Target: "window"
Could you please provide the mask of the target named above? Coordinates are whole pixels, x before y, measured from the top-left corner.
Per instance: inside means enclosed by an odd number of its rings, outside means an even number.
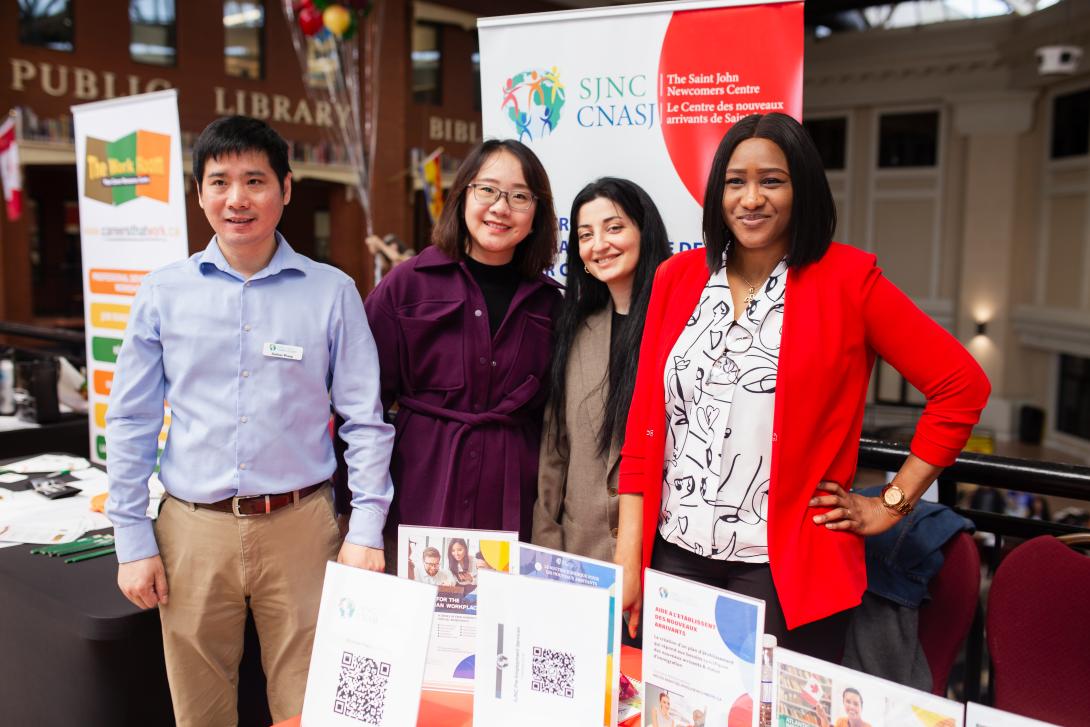
[[[474,108],[477,112],[482,110],[481,68],[480,65],[480,54],[479,50],[475,50],[471,56],[471,62],[473,78],[472,78],[474,101]]]
[[[879,168],[932,167],[937,163],[939,116],[937,111],[923,112],[884,114],[880,117],[879,128]]]
[[[1090,149],[1090,89],[1057,96],[1053,99],[1052,113],[1051,144],[1051,159],[1086,155]]]
[[[1059,358],[1060,372],[1056,408],[1057,413],[1056,424],[1057,431],[1072,435],[1090,441],[1090,359],[1071,355],[1062,354]]]
[[[846,149],[846,136],[847,118],[834,118],[810,120],[804,121],[804,126],[809,133],[820,155],[824,168],[828,171],[845,169]]]
[[[225,0],[223,8],[225,71],[230,76],[252,79],[260,79],[263,75],[263,32],[265,21],[265,14],[262,0]]]
[[[130,0],[129,15],[131,31],[130,54],[134,61],[158,66],[174,66],[176,61],[176,41],[175,4],[174,0]]]
[[[472,81],[473,88],[474,110],[478,111],[482,111],[481,69],[480,62],[480,43],[479,34],[474,31],[473,36],[474,49],[471,55]]]
[[[74,33],[73,4],[70,0],[18,0],[19,41],[23,44],[45,47],[50,49],[70,52],[74,49],[73,38]]]
[[[441,88],[440,84],[441,70],[441,28],[436,24],[417,22],[413,30],[413,42],[411,56],[413,101],[418,104],[441,105]]]

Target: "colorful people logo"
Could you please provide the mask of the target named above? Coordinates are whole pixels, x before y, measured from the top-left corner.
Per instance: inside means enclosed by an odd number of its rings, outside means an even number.
[[[503,89],[503,99],[500,110],[506,110],[508,116],[514,125],[518,140],[522,142],[530,142],[553,131],[561,118],[561,110],[565,101],[565,93],[557,67],[553,66],[548,71],[540,70],[528,70],[515,74],[506,80]]]

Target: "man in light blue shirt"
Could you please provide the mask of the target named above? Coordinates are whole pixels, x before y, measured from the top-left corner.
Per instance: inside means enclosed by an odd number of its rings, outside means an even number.
[[[199,137],[192,153],[200,203],[216,235],[203,252],[148,274],[137,293],[118,361],[107,419],[109,497],[106,510],[115,527],[120,590],[141,608],[159,607],[171,691],[178,725],[233,724],[237,719],[236,686],[247,608],[253,612],[260,639],[272,715],[277,722],[300,713],[326,559],[377,571],[384,570],[382,531],[393,492],[388,467],[394,431],[382,419],[376,350],[359,294],[348,275],[295,253],[275,229],[292,192],[286,142],[264,122],[236,115],[213,122]],[[352,503],[348,534],[342,541],[333,510],[329,478],[336,467],[328,423],[333,410],[345,420],[338,433],[345,442]],[[158,474],[168,494],[155,526],[147,516],[149,479],[155,466],[165,400],[171,408],[171,423]]]

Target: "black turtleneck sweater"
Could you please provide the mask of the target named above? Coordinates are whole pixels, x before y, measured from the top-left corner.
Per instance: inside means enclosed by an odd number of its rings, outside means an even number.
[[[468,269],[484,296],[489,316],[490,333],[494,335],[502,322],[511,303],[521,279],[513,261],[502,265],[488,265],[475,260],[467,256],[465,260]]]

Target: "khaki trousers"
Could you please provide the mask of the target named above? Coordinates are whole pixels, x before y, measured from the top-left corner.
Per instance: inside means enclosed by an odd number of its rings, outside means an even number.
[[[239,518],[231,514],[204,509],[167,497],[154,527],[168,582],[169,603],[160,607],[166,667],[178,727],[213,727],[237,725],[238,668],[242,655],[247,607],[253,612],[261,648],[262,666],[266,676],[269,707],[274,721],[282,721],[301,712],[326,562],[336,558],[342,540],[333,512],[331,489],[327,487],[294,504],[269,514]]]

